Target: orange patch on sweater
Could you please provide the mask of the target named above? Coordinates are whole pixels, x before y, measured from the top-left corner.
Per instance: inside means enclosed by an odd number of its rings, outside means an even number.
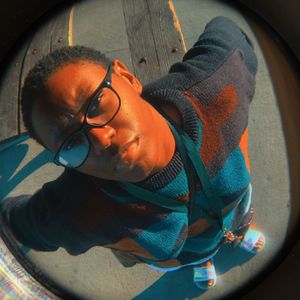
[[[117,242],[117,243],[105,245],[106,248],[111,248],[126,252],[130,252],[137,255],[148,259],[155,260],[156,258],[149,253],[143,248],[136,243],[135,241],[130,238],[124,238]]]
[[[233,85],[229,84],[216,97],[209,101],[209,103],[205,105],[201,105],[198,100],[193,97],[188,91],[185,91],[184,94],[190,101],[198,115],[199,115],[202,122],[203,128],[202,137],[202,141],[200,153],[202,159],[207,167],[213,160],[221,147],[222,147],[223,143],[221,135],[221,129],[228,120],[234,111],[237,105],[237,93]]]
[[[244,156],[247,169],[250,174],[250,168],[251,170],[250,163],[248,153],[248,129],[246,129],[243,134],[241,138],[239,146]]]
[[[156,262],[155,265],[162,268],[167,268],[176,267],[182,264],[177,260],[175,259],[171,259],[166,261],[160,262]]]

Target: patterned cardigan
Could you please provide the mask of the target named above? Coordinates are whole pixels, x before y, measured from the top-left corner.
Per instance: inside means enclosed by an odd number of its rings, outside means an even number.
[[[110,182],[84,174],[72,169],[65,169],[62,175],[55,180],[46,184],[32,196],[10,198],[2,204],[2,212],[16,238],[26,246],[42,251],[54,251],[61,247],[65,248],[71,255],[78,255],[95,246],[110,248],[121,257],[130,262],[144,262],[161,267],[170,267],[186,265],[214,255],[223,241],[223,232],[217,227],[212,225],[202,213],[200,208],[207,208],[207,199],[202,189],[201,182],[197,182],[192,217],[182,212],[176,212],[133,197],[120,188],[115,181]],[[222,199],[225,223],[230,230],[237,231],[251,222],[251,198],[250,167],[247,150],[248,130],[247,131],[249,106],[254,94],[257,60],[251,43],[246,35],[236,24],[224,17],[217,17],[208,23],[203,33],[195,44],[184,56],[182,61],[173,65],[165,76],[143,87],[142,97],[156,107],[168,103],[176,106],[182,117],[183,123],[182,127],[195,144],[205,165],[215,194]],[[171,161],[163,170],[137,184],[151,191],[186,203],[190,201],[187,179],[180,154],[176,151]]]

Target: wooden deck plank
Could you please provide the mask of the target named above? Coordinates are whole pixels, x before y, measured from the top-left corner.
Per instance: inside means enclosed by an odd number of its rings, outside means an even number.
[[[53,25],[53,29],[51,39],[50,50],[53,51],[59,48],[70,45],[69,44],[69,38],[68,40],[69,34],[69,23],[71,10],[71,6],[59,12],[55,18],[55,21]]]
[[[20,48],[12,59],[10,64],[3,75],[1,82],[0,89],[0,141],[3,141],[12,137],[19,133],[18,122],[18,108],[19,88],[19,84],[20,74],[22,66],[25,53],[28,46],[28,42],[20,46]]]
[[[44,24],[33,34],[30,45],[27,50],[24,62],[23,70],[21,72],[21,85],[23,86],[25,78],[30,70],[35,64],[35,63],[45,55],[49,53],[50,49],[51,41],[51,32],[53,29],[53,24],[52,22],[49,24]],[[23,122],[22,114],[20,112],[19,116],[20,132],[22,133],[26,131]],[[19,102],[19,112],[21,107]]]
[[[33,35],[30,45],[27,51],[21,76],[22,87],[27,74],[37,61],[54,50],[61,47],[68,45],[68,27],[70,8],[58,12],[56,16],[52,18],[40,27],[37,30]],[[20,115],[19,121],[20,133],[26,132],[22,119],[22,115],[20,112],[19,117]],[[20,104],[19,109],[20,111]]]
[[[74,45],[84,45],[98,50],[107,56],[112,59],[120,59],[133,74],[134,70],[132,64],[125,22],[123,11],[122,0],[116,0],[112,1],[106,0],[100,3],[96,1],[76,2],[73,12],[73,20],[70,25],[72,34],[69,34]]]
[[[156,53],[153,49],[155,49],[155,44],[152,32],[150,14],[149,16],[147,0],[123,0],[122,2],[125,21],[129,45],[134,72],[141,82],[144,84],[155,79],[160,73],[159,62]]]
[[[158,0],[147,0],[148,3],[151,21],[152,30],[159,62],[161,74],[163,75],[167,73],[172,64],[182,60],[183,55],[186,52],[185,47],[184,39],[181,32],[180,26],[175,10],[173,6],[172,1]]]
[[[183,38],[180,31],[179,24],[170,1],[158,0],[122,0],[123,9],[133,66],[135,74],[140,80],[144,84],[156,79],[160,76],[166,74],[172,64],[181,59],[185,51]]]

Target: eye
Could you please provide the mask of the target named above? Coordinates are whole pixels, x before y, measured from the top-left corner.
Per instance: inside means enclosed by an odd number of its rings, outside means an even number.
[[[103,91],[101,91],[101,92],[92,102],[89,109],[89,117],[91,117],[97,115],[99,113],[99,109],[103,95]]]
[[[72,147],[73,149],[75,145],[76,147],[77,141],[75,138],[71,138],[66,144],[63,148],[64,151],[68,151],[72,150]]]

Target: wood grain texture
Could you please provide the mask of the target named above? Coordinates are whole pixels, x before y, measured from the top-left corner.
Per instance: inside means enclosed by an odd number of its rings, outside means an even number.
[[[19,89],[20,77],[24,56],[26,52],[28,46],[28,42],[20,46],[19,50],[15,54],[10,63],[5,71],[1,80],[0,91],[0,141],[3,141],[13,136],[17,135],[19,131],[18,124],[18,109]]]
[[[32,38],[25,57],[23,68],[21,72],[21,85],[23,86],[26,76],[30,70],[36,63],[40,59],[56,49],[68,45],[68,34],[69,30],[68,26],[69,22],[69,16],[71,8],[67,8],[60,11],[54,17],[47,21],[43,24],[32,34]],[[25,132],[26,130],[23,123],[22,119],[22,115],[23,114],[19,113],[19,122],[20,133]],[[18,108],[20,113],[20,98]]]
[[[53,51],[61,47],[68,46],[69,44],[69,37],[68,39],[69,31],[69,23],[71,11],[71,6],[70,8],[63,10],[58,13],[52,26],[53,27],[51,37],[50,51]]]
[[[162,0],[124,0],[122,1],[126,27],[133,66],[135,74],[140,80],[144,84],[156,79],[167,73],[172,64],[182,59],[184,52],[184,42],[180,31],[177,24],[179,24],[173,9],[170,6],[170,1]]]
[[[149,11],[150,13],[151,23],[154,41],[156,46],[155,48],[159,62],[160,67],[161,75],[166,74],[169,70],[170,66],[175,63],[182,60],[182,58],[185,52],[183,38],[181,32],[179,23],[177,18],[175,14],[174,7],[170,8],[171,1],[159,0],[148,0]]]

